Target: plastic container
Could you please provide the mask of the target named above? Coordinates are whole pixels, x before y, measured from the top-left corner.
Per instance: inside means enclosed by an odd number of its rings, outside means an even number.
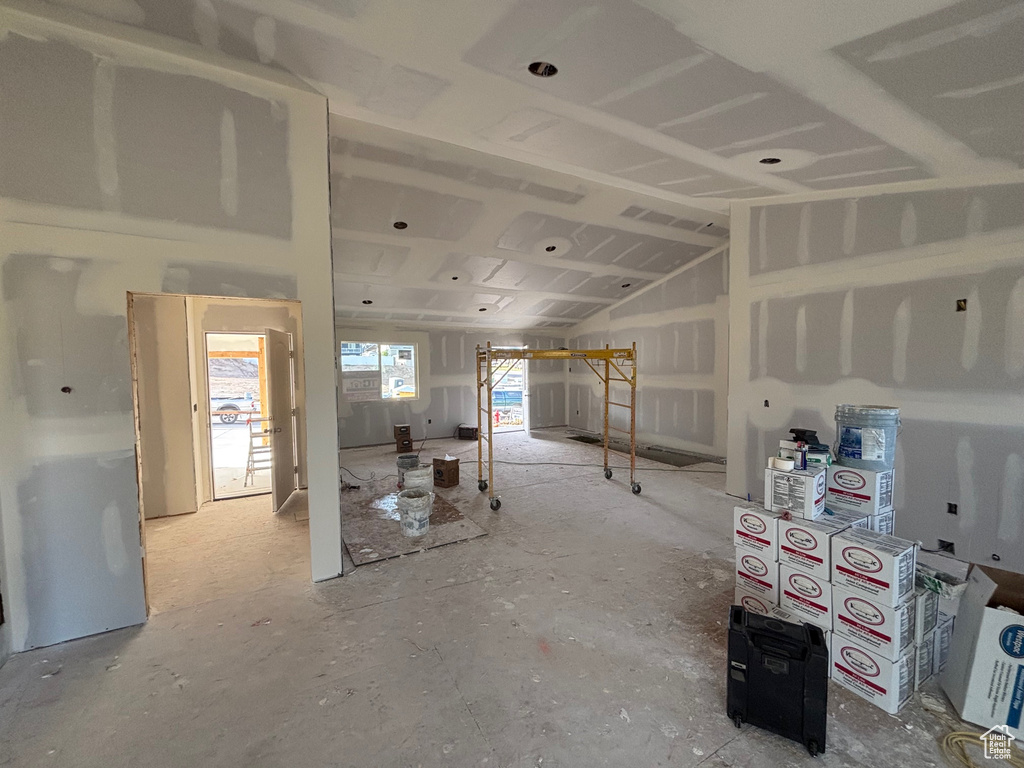
[[[417,537],[425,535],[429,529],[429,522],[434,496],[432,492],[417,488],[400,491],[398,495],[397,506],[400,516],[400,522],[402,533],[408,537]]]
[[[419,465],[419,458],[418,454],[404,454],[397,457],[397,465],[399,477],[399,488],[403,485],[405,473],[411,469],[416,469]]]
[[[403,488],[407,490],[418,489],[427,490],[431,490],[433,485],[433,471],[431,467],[406,470],[404,474],[403,484]]]
[[[837,442],[835,454],[838,464],[850,467],[874,471],[884,471],[893,468],[897,435],[900,424],[899,409],[891,406],[841,404],[836,407]]]

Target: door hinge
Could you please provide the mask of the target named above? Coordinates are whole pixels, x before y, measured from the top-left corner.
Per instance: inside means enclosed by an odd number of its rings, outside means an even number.
[[[294,467],[294,472],[297,474],[299,471],[299,467],[297,466]]]
[[[146,552],[145,547],[140,545],[140,557],[144,559],[146,555]]]
[[[289,357],[290,359],[294,359],[295,358],[295,354],[294,350],[289,350]]]

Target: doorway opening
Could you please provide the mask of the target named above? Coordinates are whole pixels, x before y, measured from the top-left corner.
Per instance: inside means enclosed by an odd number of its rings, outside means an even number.
[[[209,423],[210,467],[214,500],[269,493],[271,489],[272,454],[267,420],[263,415],[266,411],[266,362],[264,334],[236,333],[205,333],[207,385],[210,397],[211,418]]]
[[[187,295],[128,294],[128,317],[135,414],[143,572],[147,610],[169,610],[256,588],[285,576],[310,577],[310,551],[304,434],[305,388],[302,354],[301,306],[298,302]]]
[[[525,431],[527,427],[526,423],[525,396],[527,390],[525,360],[503,360],[492,372],[492,385],[491,416],[494,426],[494,433]]]

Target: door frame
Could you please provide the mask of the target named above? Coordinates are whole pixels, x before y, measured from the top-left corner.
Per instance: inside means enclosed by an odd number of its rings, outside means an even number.
[[[216,492],[216,483],[214,463],[213,428],[213,413],[209,403],[211,398],[209,379],[209,335],[233,335],[258,337],[260,349],[257,353],[259,372],[261,417],[265,411],[267,394],[266,389],[267,382],[266,359],[266,332],[238,331],[202,331],[203,359],[207,364],[203,372],[207,407],[206,440],[208,449],[206,470],[210,485],[212,502],[267,494],[272,492],[272,488],[232,493],[218,496]]]
[[[510,434],[522,431],[528,435],[530,430],[529,423],[529,413],[527,367],[528,369],[527,360],[525,358],[516,360],[510,360],[511,366],[510,371],[517,366],[521,366],[522,376],[522,395],[523,423],[521,427],[494,428],[494,434]],[[499,349],[519,349],[526,350],[528,345],[506,345],[492,348]],[[492,409],[488,416],[489,419],[493,419],[493,404]]]
[[[195,300],[227,304],[238,303],[251,308],[266,304],[268,309],[289,305],[297,308],[295,332],[290,331],[295,356],[293,362],[293,386],[298,390],[300,372],[302,387],[302,403],[296,403],[297,413],[295,417],[297,452],[301,447],[301,453],[295,457],[300,466],[298,481],[301,489],[307,487],[303,482],[307,458],[305,442],[306,431],[304,421],[306,417],[303,326],[302,319],[302,302],[295,299],[276,299],[150,291],[126,291],[127,326],[134,420],[139,535],[145,608],[147,620],[151,613],[148,566],[146,555],[145,517],[142,497],[141,448],[138,414],[137,372],[135,364],[136,337],[133,305],[134,297],[143,295],[179,297],[185,300],[186,327],[189,349],[189,376],[197,385],[196,393],[197,400],[189,416],[193,426],[194,446],[204,443],[196,437],[197,427],[204,419],[210,420],[208,382],[191,368],[196,363],[193,309]],[[212,500],[212,484],[210,490],[210,499],[206,498],[206,490],[197,481],[197,502],[199,506]],[[312,562],[312,540],[308,540],[310,556]],[[201,458],[199,451],[195,451],[197,466]],[[247,333],[263,333],[263,331],[251,331]],[[205,395],[206,403],[201,402]],[[202,330],[204,340],[206,331]]]

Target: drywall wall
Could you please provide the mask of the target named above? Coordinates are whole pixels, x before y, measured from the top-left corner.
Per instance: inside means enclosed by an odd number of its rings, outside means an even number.
[[[896,452],[896,533],[935,549],[940,540],[951,542],[960,558],[1024,570],[1024,204],[1024,174],[997,183],[951,188],[924,183],[890,186],[857,194],[814,195],[768,204],[734,204],[730,304],[729,464],[726,488],[732,495],[761,497],[764,459],[791,426],[814,428],[831,443],[835,437],[834,415],[836,403],[882,403],[900,407],[903,424]],[[957,515],[947,512],[947,504],[957,504]]]
[[[568,346],[575,349],[637,346],[638,374],[636,425],[638,444],[725,456],[728,376],[729,249],[723,246],[646,289],[572,328]],[[603,430],[603,384],[585,364],[569,364],[567,418],[571,427],[599,433]],[[613,407],[610,412],[611,425],[628,429],[628,411]],[[612,400],[626,403],[628,388],[612,384]]]
[[[307,406],[318,415],[307,424],[311,556],[313,579],[329,578],[342,572],[337,474],[336,389],[325,100],[290,77],[105,22],[90,22],[80,29],[72,13],[37,3],[32,12],[3,7],[0,46],[0,135],[0,385],[0,495],[12,650],[16,651],[145,621],[125,293],[189,292],[216,295],[296,299],[302,302]]]
[[[192,366],[195,370],[205,372],[206,364],[205,333],[234,332],[262,333],[269,329],[280,330],[291,335],[296,361],[302,361],[305,354],[302,329],[302,305],[296,301],[229,298],[217,298],[206,296],[190,296],[187,300],[189,327],[192,338],[190,347],[194,356]],[[296,363],[294,371],[296,457],[299,487],[308,487],[308,467],[306,447],[306,382],[304,365]],[[197,405],[203,432],[197,442],[200,464],[204,468],[200,480],[201,499],[211,500],[213,496],[210,472],[210,444],[209,440],[210,406],[209,383],[205,375],[199,375],[197,383]]]
[[[192,386],[189,376],[188,344],[184,296],[138,294],[132,296],[129,313],[134,340],[130,350],[135,362],[135,391],[139,446],[138,457],[141,487],[141,501],[146,519],[192,513],[198,511],[198,502],[192,421]]]
[[[12,643],[11,632],[11,625],[8,606],[9,602],[6,584],[7,580],[5,563],[4,544],[2,525],[2,514],[0,514],[0,613],[4,614],[0,624],[0,667],[4,664],[11,654]]]
[[[339,434],[342,447],[393,443],[393,424],[411,424],[413,439],[450,437],[460,423],[476,424],[476,384],[475,357],[477,345],[485,346],[489,340],[495,346],[527,346],[534,349],[555,349],[565,346],[564,338],[522,332],[466,330],[404,330],[399,327],[383,325],[339,326],[337,333],[338,342],[369,341],[418,344],[418,369],[420,397],[415,400],[406,399],[369,402],[354,402],[345,399],[339,388]],[[565,425],[565,361],[553,360],[527,362],[527,403],[529,428]]]

